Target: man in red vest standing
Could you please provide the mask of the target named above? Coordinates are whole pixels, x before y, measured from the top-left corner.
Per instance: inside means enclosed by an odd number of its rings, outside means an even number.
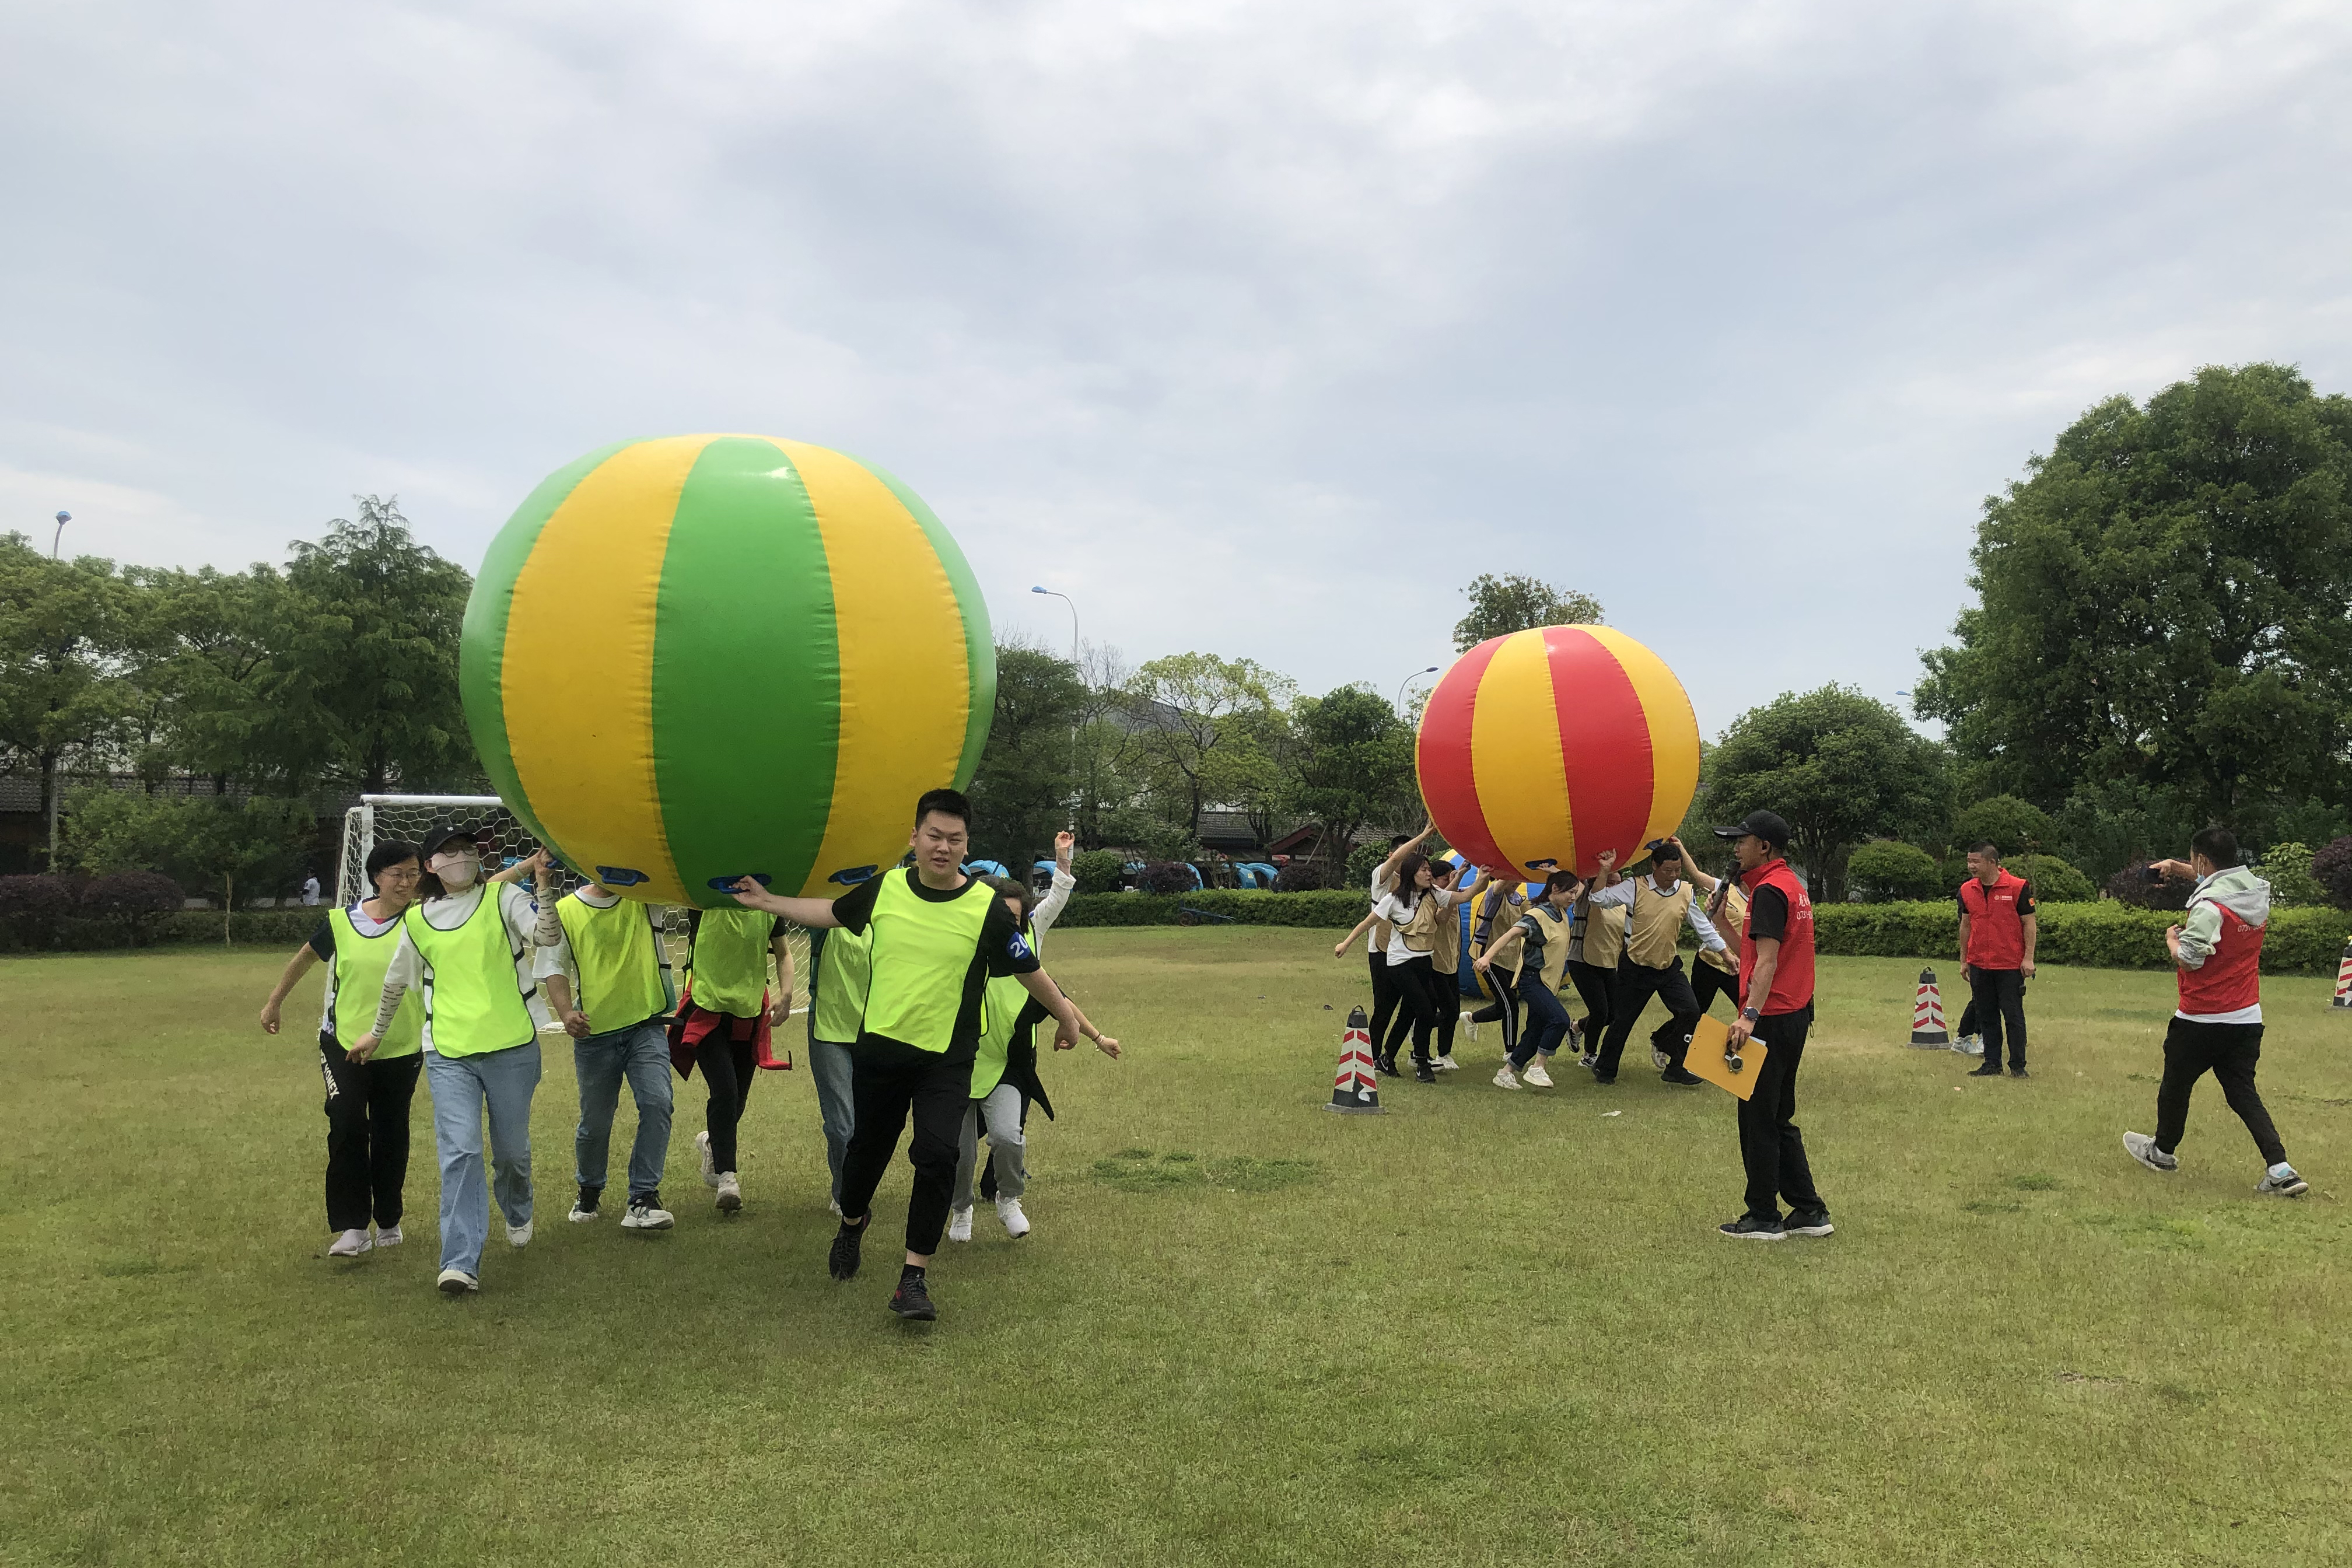
[[[2183,922],[2168,930],[2167,941],[2178,968],[2179,1006],[2168,1030],[2155,1136],[2126,1131],[2122,1142],[2133,1159],[2159,1173],[2177,1173],[2176,1151],[2183,1135],[2196,1082],[2210,1069],[2221,1083],[2228,1103],[2250,1131],[2268,1167],[2257,1194],[2294,1197],[2308,1192],[2307,1184],[2286,1161],[2284,1146],[2254,1084],[2262,1035],[2259,965],[2270,906],[2271,886],[2240,864],[2237,842],[2229,830],[2210,826],[2192,837],[2189,862],[2163,861],[2149,868],[2169,877],[2197,878]]]
[[[2036,972],[2035,952],[2038,932],[2035,900],[2031,883],[2002,868],[2000,851],[1990,841],[1980,841],[1967,852],[1969,875],[1958,890],[1962,975],[1969,984],[1984,1049],[1983,1061],[1969,1076],[2000,1076],[2005,1030],[2011,1075],[2021,1079],[2028,1076],[2025,1059],[2027,1035],[2023,1006],[2024,984]]]
[[[1738,1103],[1738,1124],[1747,1180],[1746,1210],[1738,1220],[1719,1226],[1720,1234],[1736,1238],[1779,1242],[1788,1236],[1827,1237],[1833,1229],[1824,1203],[1814,1186],[1802,1138],[1795,1123],[1795,1081],[1813,1013],[1815,943],[1813,910],[1805,889],[1784,859],[1790,830],[1777,814],[1758,810],[1738,826],[1715,829],[1717,837],[1732,840],[1738,880],[1748,900],[1748,916],[1738,939],[1738,1018],[1732,1024],[1726,1049],[1732,1052],[1752,1037],[1767,1048],[1750,1099]],[[1784,1196],[1791,1208],[1784,1226],[1779,1205]],[[1719,910],[1726,895],[1719,885],[1714,901]]]

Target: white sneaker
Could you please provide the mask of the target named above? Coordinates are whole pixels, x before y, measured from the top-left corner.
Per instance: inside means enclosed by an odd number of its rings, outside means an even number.
[[[644,1230],[667,1230],[674,1226],[674,1215],[653,1202],[650,1195],[644,1200],[632,1199],[621,1222],[623,1228]]]
[[[830,1213],[836,1217],[845,1217],[837,1199],[829,1197],[827,1205]]]
[[[1672,1058],[1663,1049],[1653,1047],[1651,1053],[1654,1067],[1662,1071],[1672,1066]]]
[[[952,1242],[968,1243],[972,1237],[973,1210],[969,1207],[951,1209],[948,1229],[948,1239]]]
[[[375,1235],[374,1247],[379,1249],[399,1246],[405,1240],[401,1227],[396,1225],[387,1228],[380,1227]]]
[[[1017,1197],[1003,1197],[996,1200],[995,1206],[1000,1219],[1010,1237],[1016,1239],[1028,1235],[1032,1227]]]
[[[1962,1036],[1956,1038],[1952,1048],[1958,1053],[1978,1056],[1983,1055],[1983,1044],[1980,1036]]]
[[[2160,1173],[2175,1173],[2179,1168],[2177,1158],[2156,1148],[2154,1139],[2148,1135],[2127,1131],[2123,1136],[2123,1144],[2129,1155],[2143,1165]]]
[[[1517,1090],[1522,1087],[1520,1080],[1507,1061],[1498,1070],[1492,1080],[1496,1086],[1507,1089]]]
[[[528,1221],[519,1227],[509,1225],[507,1228],[507,1236],[511,1247],[520,1249],[528,1246],[533,1237],[533,1224]]]
[[[707,1130],[696,1134],[695,1144],[698,1152],[701,1178],[706,1186],[716,1189],[719,1184],[719,1174],[715,1169],[710,1152],[709,1133]]]
[[[1539,1056],[1530,1060],[1521,1076],[1528,1086],[1545,1088],[1553,1087],[1553,1083],[1545,1068],[1542,1058]]]
[[[1436,1070],[1448,1071],[1460,1070],[1460,1065],[1449,1052],[1439,1056],[1433,1064]]]
[[[451,1268],[441,1270],[436,1279],[436,1288],[443,1293],[453,1297],[478,1291],[479,1286],[476,1277],[457,1268]]]
[[[372,1242],[368,1232],[362,1229],[350,1229],[342,1232],[331,1246],[327,1255],[331,1257],[357,1257],[371,1250]]]
[[[1598,1058],[1596,1054],[1589,1051],[1580,1055],[1578,1059],[1578,1066],[1589,1069],[1596,1067]]]
[[[601,1207],[585,1207],[576,1199],[566,1216],[570,1223],[592,1223],[601,1218]]]
[[[716,1207],[722,1213],[733,1214],[740,1209],[742,1202],[738,1173],[730,1171],[719,1173],[715,1184],[717,1188]]]

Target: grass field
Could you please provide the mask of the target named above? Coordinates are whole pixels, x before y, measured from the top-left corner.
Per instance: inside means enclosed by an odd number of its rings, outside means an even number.
[[[520,1255],[493,1240],[477,1299],[434,1294],[436,1179],[428,1111],[418,1105],[408,1247],[350,1263],[323,1258],[323,1120],[304,988],[274,1041],[252,1023],[282,953],[184,952],[0,961],[0,1250],[7,1462],[0,1467],[0,1562],[23,1563],[2324,1563],[2352,1560],[2346,1167],[2352,1163],[2352,1016],[2329,1012],[2323,981],[2270,980],[2263,1089],[2314,1194],[2296,1204],[2252,1197],[2260,1161],[2209,1081],[2172,1180],[2129,1163],[2118,1134],[2148,1128],[2170,982],[2162,975],[2051,970],[2032,989],[2033,1079],[1967,1080],[1964,1058],[1905,1048],[1916,963],[1828,960],[1801,1114],[1839,1234],[1767,1247],[1717,1238],[1740,1192],[1731,1102],[1633,1068],[1608,1090],[1570,1071],[1555,1092],[1495,1090],[1493,1030],[1439,1087],[1385,1086],[1386,1117],[1325,1114],[1339,1020],[1366,983],[1316,931],[1143,929],[1059,936],[1053,966],[1130,1055],[1059,1057],[1045,1068],[1062,1121],[1032,1128],[1034,1237],[1009,1244],[990,1215],[933,1269],[940,1322],[903,1326],[884,1312],[906,1167],[885,1186],[866,1275],[845,1287],[824,1277],[824,1166],[807,1073],[762,1075],[744,1129],[746,1213],[721,1224],[693,1172],[701,1086],[682,1086],[666,1193],[681,1219],[665,1237],[564,1225],[575,1100],[568,1050],[551,1042],[535,1117],[540,1236]]]

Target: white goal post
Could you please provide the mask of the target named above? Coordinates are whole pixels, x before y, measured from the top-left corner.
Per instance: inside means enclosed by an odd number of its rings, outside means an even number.
[[[345,908],[373,893],[365,876],[365,860],[377,843],[389,838],[417,844],[435,828],[451,826],[473,829],[485,843],[485,863],[491,873],[533,854],[541,845],[496,795],[362,795],[360,805],[346,811],[335,888],[336,902]],[[661,906],[663,942],[673,968],[683,973],[687,961],[688,913],[683,907]],[[808,933],[795,926],[788,940],[794,964],[794,1010],[805,1010],[809,1001]],[[559,894],[582,886],[583,879],[565,867],[553,874]]]

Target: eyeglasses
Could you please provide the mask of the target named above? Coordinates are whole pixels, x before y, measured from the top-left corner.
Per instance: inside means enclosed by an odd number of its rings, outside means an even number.
[[[410,868],[387,869],[377,873],[377,881],[413,882],[418,880],[422,874],[418,868]]]

